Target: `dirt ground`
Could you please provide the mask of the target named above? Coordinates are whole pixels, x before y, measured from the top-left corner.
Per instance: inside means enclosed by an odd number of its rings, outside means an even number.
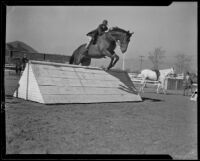
[[[169,154],[175,159],[197,159],[197,102],[190,101],[189,97],[178,94],[168,93],[168,95],[158,94],[153,89],[145,92],[147,93],[142,94],[143,102],[106,103],[90,104],[76,104],[54,105],[45,105],[11,97],[6,97],[6,153],[9,154]]]

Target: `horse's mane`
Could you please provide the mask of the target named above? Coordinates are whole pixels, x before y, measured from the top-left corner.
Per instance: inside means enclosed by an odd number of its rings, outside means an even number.
[[[108,30],[113,31],[115,31],[127,33],[129,32],[125,30],[118,27],[112,27],[112,28]]]

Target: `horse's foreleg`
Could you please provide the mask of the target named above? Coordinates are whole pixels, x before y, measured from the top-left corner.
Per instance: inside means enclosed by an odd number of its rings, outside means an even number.
[[[157,88],[157,94],[159,94],[160,84],[161,83],[158,83]]]
[[[143,94],[144,92],[144,87],[145,89],[146,85],[147,82],[145,78],[144,83],[142,88]]]
[[[113,68],[113,63],[115,56],[111,54],[108,50],[104,50],[103,53],[104,55],[110,57],[111,59],[110,63],[107,68],[108,71],[112,66]]]
[[[141,89],[140,87],[140,92],[143,92],[144,94],[144,88],[146,84],[146,82],[145,78],[142,82]]]
[[[115,58],[115,59],[112,65],[113,68],[114,66],[117,62],[119,60],[119,56],[115,54],[113,55]]]
[[[109,66],[107,68],[108,71],[111,67],[114,67],[112,66],[114,59],[114,57],[111,57],[111,60]]]

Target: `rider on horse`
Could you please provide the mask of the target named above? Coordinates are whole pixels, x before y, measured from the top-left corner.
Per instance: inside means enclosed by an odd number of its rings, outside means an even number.
[[[152,72],[153,70],[156,74],[157,78],[157,80],[156,80],[157,82],[160,76],[160,71],[159,70],[155,68],[156,69],[152,69]]]
[[[107,26],[108,22],[107,20],[103,20],[103,22],[94,30],[88,33],[87,32],[87,36],[89,36],[89,40],[90,39],[88,43],[87,42],[86,47],[87,51],[89,47],[92,43],[95,44],[98,37],[99,36],[103,35],[106,30],[107,32],[108,28]]]

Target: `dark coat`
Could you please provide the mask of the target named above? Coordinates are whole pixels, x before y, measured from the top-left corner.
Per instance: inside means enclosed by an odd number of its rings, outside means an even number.
[[[191,77],[190,75],[187,81],[186,76],[183,81],[183,86],[186,88],[191,87],[193,83],[193,81]]]
[[[151,70],[155,72],[157,77],[157,82],[160,76],[160,71],[157,69],[153,69]]]
[[[106,25],[102,24],[100,24],[96,29],[91,31],[92,32],[87,33],[87,36],[91,36],[91,37],[103,35],[102,34],[109,29],[108,28]]]

